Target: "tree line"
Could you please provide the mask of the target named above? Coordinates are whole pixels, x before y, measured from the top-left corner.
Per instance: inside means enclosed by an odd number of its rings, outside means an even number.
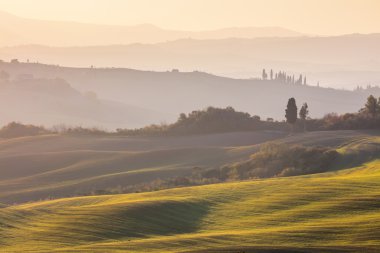
[[[288,84],[303,85],[307,85],[307,80],[305,75],[304,77],[301,73],[297,79],[293,73],[293,75],[289,75],[284,71],[274,72],[272,68],[269,73],[269,75],[266,71],[266,69],[263,69],[262,72],[262,80],[269,80],[282,82]]]
[[[339,130],[370,129],[380,128],[380,100],[371,95],[368,98],[363,108],[356,113],[347,113],[340,115],[334,113],[330,113],[321,118],[313,119],[309,117],[309,106],[305,101],[299,110],[298,109],[295,98],[289,98],[285,108],[285,119],[281,121],[276,121],[271,118],[264,120],[259,116],[237,111],[233,107],[222,108],[208,107],[207,109],[194,111],[188,114],[182,113],[174,124],[152,125],[143,128],[135,129],[117,129],[117,133],[128,135],[181,135],[192,134],[215,133],[239,131],[271,130],[288,131],[291,125],[291,132],[310,131]]]
[[[60,134],[77,135],[115,135],[138,136],[158,136],[181,135],[247,131],[269,130],[284,131],[289,131],[289,125],[292,132],[309,131],[338,130],[371,129],[380,129],[380,98],[376,99],[372,94],[368,98],[363,108],[356,113],[347,113],[339,115],[335,113],[330,113],[321,118],[315,119],[309,117],[309,107],[307,103],[303,103],[300,109],[298,109],[295,98],[289,98],[285,108],[284,120],[275,120],[271,118],[263,119],[257,115],[251,115],[245,112],[240,112],[231,107],[221,108],[209,107],[203,110],[196,110],[187,114],[181,113],[177,121],[171,124],[153,124],[145,127],[134,129],[118,129],[114,132],[108,132],[104,130],[95,128],[72,127],[58,126],[48,129],[41,126],[24,125],[20,123],[11,123],[0,129],[0,138],[10,138],[14,137],[56,133]]]

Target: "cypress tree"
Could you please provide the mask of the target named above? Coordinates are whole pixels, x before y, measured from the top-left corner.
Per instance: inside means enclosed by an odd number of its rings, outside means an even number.
[[[304,132],[306,129],[306,119],[309,113],[308,107],[307,103],[304,103],[301,108],[299,112],[299,116],[300,118],[303,122],[304,128]]]
[[[294,130],[294,124],[296,123],[297,117],[297,109],[296,102],[294,98],[290,98],[288,101],[287,107],[285,111],[285,114],[286,122],[291,125],[293,130]]]

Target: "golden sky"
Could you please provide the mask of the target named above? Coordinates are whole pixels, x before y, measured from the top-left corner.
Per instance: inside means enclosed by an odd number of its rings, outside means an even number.
[[[187,30],[205,30],[235,26],[279,26],[310,34],[318,34],[325,35],[351,33],[365,33],[380,32],[380,0],[0,0],[0,10],[6,11],[24,17],[53,20],[70,20],[91,23],[132,25],[144,23],[151,23],[163,28]]]

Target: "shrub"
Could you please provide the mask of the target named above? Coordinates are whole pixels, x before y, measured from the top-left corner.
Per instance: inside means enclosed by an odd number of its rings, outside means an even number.
[[[235,179],[264,178],[279,176],[287,176],[307,174],[318,173],[329,170],[338,156],[338,152],[324,147],[307,147],[299,145],[290,146],[286,144],[269,143],[263,145],[258,152],[252,155],[249,160],[230,165],[227,165],[217,169],[213,169],[205,171],[202,176],[208,178],[216,178],[222,181]]]
[[[25,125],[20,123],[14,122],[12,122],[0,129],[0,137],[5,138],[11,138],[27,136],[32,136],[51,133],[50,131],[42,127],[38,126],[30,125]]]

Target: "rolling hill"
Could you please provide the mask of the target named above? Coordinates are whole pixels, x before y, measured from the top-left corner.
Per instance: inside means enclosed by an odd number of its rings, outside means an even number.
[[[379,200],[380,192],[380,167],[378,159],[350,169],[306,176],[279,178],[173,189],[147,193],[69,198],[4,207],[0,210],[0,245],[5,252],[148,252],[297,252],[377,252],[380,246]],[[360,144],[370,144],[374,139],[368,138]],[[346,146],[350,149],[357,147],[357,143]]]
[[[125,104],[157,111],[162,113],[150,118],[150,123],[173,122],[180,113],[187,113],[197,109],[202,109],[209,106],[220,107],[233,106],[236,110],[247,112],[253,115],[258,115],[265,119],[269,117],[279,120],[284,120],[284,108],[289,98],[294,97],[299,105],[306,101],[310,108],[310,114],[311,118],[322,117],[328,113],[334,112],[338,113],[357,112],[364,104],[369,95],[380,96],[380,88],[375,88],[359,91],[339,90],[313,86],[297,85],[289,85],[276,81],[252,79],[235,79],[222,77],[200,72],[164,72],[142,71],[130,69],[106,68],[73,68],[31,63],[16,63],[0,62],[0,69],[9,73],[12,79],[16,79],[21,75],[32,75],[36,78],[45,78],[49,79],[60,78],[64,79],[75,89],[83,93],[93,91],[102,99],[115,101]]]
[[[49,79],[29,78],[27,79],[20,79],[9,82],[0,80],[0,113],[1,115],[0,124],[6,124],[13,121],[39,125],[44,125],[49,127],[57,125],[66,124],[69,126],[79,126],[107,128],[113,129],[119,127],[139,127],[158,122],[167,115],[157,111],[109,100],[105,100],[97,97],[96,93],[92,92],[86,92],[82,93],[75,89],[63,79]]]
[[[247,158],[257,148],[253,146],[247,146],[282,137],[284,133],[269,132],[247,133],[214,134],[201,136],[173,137],[152,137],[148,138],[132,137],[91,137],[50,135],[18,138],[0,141],[0,162],[1,166],[0,195],[0,203],[11,203],[82,194],[88,194],[95,191],[147,182],[160,178],[164,179],[170,177],[190,174],[194,167],[212,167]]]
[[[310,36],[279,27],[232,27],[207,31],[179,31],[163,29],[150,24],[143,24],[132,26],[86,24],[75,22],[37,20],[22,18],[0,11],[0,59],[9,60],[16,58],[26,61],[28,59],[33,62],[45,62],[57,65],[84,67],[92,66],[101,67],[120,67],[147,70],[162,71],[177,69],[184,71],[200,70],[217,75],[239,78],[249,78],[260,75],[263,68],[287,71],[292,74],[306,74],[310,83],[315,85],[319,82],[324,86],[339,88],[353,88],[359,85],[380,84],[380,54],[378,45],[380,38],[380,34],[351,34],[335,36]]]
[[[325,146],[337,148],[346,143],[376,135],[379,131],[337,131],[315,132],[291,136],[281,132],[263,132],[230,133],[175,137],[141,137],[73,136],[47,135],[9,139],[0,141],[0,171],[1,175],[0,186],[0,203],[8,204],[86,194],[95,194],[99,191],[131,186],[156,180],[188,175],[192,173],[194,167],[211,168],[248,159],[250,155],[257,151],[261,143],[273,140],[290,144],[300,144],[308,146]],[[353,157],[358,161],[363,162],[371,159],[362,154],[363,160],[359,160],[357,155]],[[378,152],[370,152],[365,148],[366,154],[370,154],[372,158],[377,156]],[[359,164],[344,163],[346,167]],[[373,142],[374,147],[378,147],[378,142]]]
[[[9,61],[15,57],[25,62],[28,58],[31,62],[42,62],[77,67],[88,67],[92,65],[98,67],[121,67],[145,70],[164,71],[175,69],[188,72],[196,70],[236,78],[248,78],[261,76],[262,68],[286,71],[291,74],[297,75],[301,73],[307,75],[309,83],[315,85],[319,82],[321,86],[340,88],[354,88],[358,85],[365,86],[369,84],[378,85],[380,81],[379,69],[380,65],[380,53],[378,45],[380,41],[380,34],[353,34],[329,37],[256,38],[230,38],[201,40],[191,39],[185,39],[155,43],[143,43],[91,46],[53,47],[38,45],[26,45],[0,48],[0,59]]]

